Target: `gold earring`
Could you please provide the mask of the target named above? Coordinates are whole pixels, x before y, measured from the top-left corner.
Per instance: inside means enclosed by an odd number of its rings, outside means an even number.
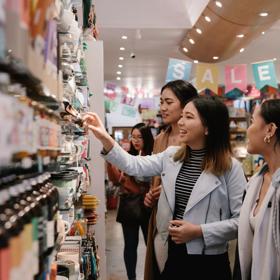
[[[264,142],[268,144],[270,143],[270,136],[265,136],[264,138]]]

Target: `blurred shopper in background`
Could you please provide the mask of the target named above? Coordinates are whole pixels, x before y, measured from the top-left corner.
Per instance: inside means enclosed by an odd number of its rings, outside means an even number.
[[[117,221],[121,223],[123,232],[124,242],[124,258],[128,279],[136,279],[137,250],[139,239],[139,229],[141,228],[145,242],[147,243],[148,224],[151,210],[144,206],[144,198],[149,189],[151,181],[151,177],[129,176],[110,163],[107,163],[107,170],[109,179],[116,185],[120,187],[119,203],[117,213]],[[154,141],[154,139],[150,128],[143,123],[138,123],[133,127],[131,131],[130,148],[128,153],[132,155],[151,155]]]

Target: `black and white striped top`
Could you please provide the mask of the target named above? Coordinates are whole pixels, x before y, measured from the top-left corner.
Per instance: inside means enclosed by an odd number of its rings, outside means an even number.
[[[183,219],[184,212],[193,188],[197,180],[202,172],[202,163],[206,152],[204,148],[199,150],[190,150],[190,156],[188,160],[184,162],[179,172],[176,180],[175,189],[175,204],[174,219],[179,220]]]

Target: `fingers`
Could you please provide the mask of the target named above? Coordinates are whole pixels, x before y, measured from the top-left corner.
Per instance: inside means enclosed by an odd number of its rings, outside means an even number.
[[[150,190],[145,196],[144,203],[145,206],[151,208],[154,206],[154,201]]]
[[[94,117],[99,118],[97,114],[93,112],[86,112],[85,116],[90,116]]]
[[[178,224],[179,221],[175,220],[171,220],[173,221],[170,221],[170,225],[168,229],[169,230],[169,234],[170,236],[172,241],[177,244],[185,243],[185,242],[182,238],[181,227],[180,229],[181,224]]]
[[[179,238],[180,237],[171,237],[171,239],[174,243],[179,244],[186,243]]]
[[[178,227],[182,225],[183,225],[184,221],[180,220],[171,220],[169,223],[174,226]]]
[[[162,188],[160,184],[159,186],[153,187],[152,186],[151,192],[153,199],[154,200],[158,200],[161,192],[161,188]]]

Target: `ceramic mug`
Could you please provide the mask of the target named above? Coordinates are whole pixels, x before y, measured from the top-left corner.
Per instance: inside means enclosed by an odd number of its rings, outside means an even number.
[[[62,242],[66,241],[65,240],[66,235],[67,235],[70,230],[71,226],[69,222],[65,220],[63,220],[61,215],[59,215],[59,217],[57,221],[57,226],[58,232],[62,237]]]

